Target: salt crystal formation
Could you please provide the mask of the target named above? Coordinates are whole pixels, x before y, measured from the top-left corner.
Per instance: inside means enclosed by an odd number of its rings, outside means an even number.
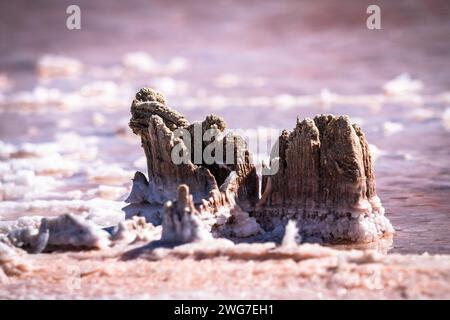
[[[192,196],[189,192],[189,187],[183,184],[178,187],[177,194],[177,199],[175,203],[169,201],[165,204],[163,221],[162,228],[163,226],[161,240],[162,242],[181,243],[187,243],[211,239],[210,233],[206,231],[197,217],[198,213],[194,206]]]
[[[424,86],[422,81],[412,79],[410,75],[406,73],[404,73],[385,83],[383,87],[384,90],[387,95],[405,95],[418,92],[422,90]]]
[[[45,55],[40,58],[37,64],[37,70],[39,75],[43,77],[51,77],[70,76],[74,76],[79,75],[83,67],[82,63],[75,59],[63,56],[51,55]]]
[[[79,247],[84,248],[96,248],[100,249],[105,248],[110,244],[110,235],[93,222],[78,216],[71,214],[65,214],[60,216],[52,218],[42,218],[38,230],[31,227],[25,228],[15,229],[8,233],[8,238],[15,246],[23,248],[28,251],[38,253],[54,249],[62,249]]]
[[[157,239],[160,234],[159,230],[152,224],[146,222],[144,217],[133,217],[132,219],[128,219],[119,223],[113,230],[112,235],[112,240],[116,243],[126,244],[130,244],[139,241],[146,241],[148,242]]]
[[[294,247],[298,245],[301,241],[300,237],[299,236],[299,231],[296,223],[294,220],[290,220],[286,225],[284,234],[281,245],[285,247]]]
[[[280,229],[291,219],[297,221],[300,234],[303,238],[329,242],[346,240],[364,242],[372,241],[393,232],[393,228],[384,215],[384,209],[375,191],[375,180],[369,146],[361,129],[346,116],[337,117],[329,115],[318,116],[313,120],[297,121],[297,127],[291,132],[284,130],[272,152],[270,168],[266,167],[263,172],[262,195],[259,200],[259,181],[246,144],[241,137],[233,135],[221,135],[216,142],[226,144],[232,142],[234,149],[234,164],[213,163],[209,164],[204,163],[194,164],[195,129],[181,114],[167,106],[163,96],[151,89],[145,88],[138,92],[132,104],[130,126],[135,134],[140,135],[147,161],[149,180],[140,172],[135,175],[132,191],[127,200],[131,205],[128,209],[128,217],[137,213],[145,203],[159,206],[176,198],[183,203],[182,207],[176,207],[170,202],[166,204],[164,217],[158,216],[163,222],[163,238],[172,236],[185,243],[192,236],[189,227],[185,236],[174,226],[187,217],[183,208],[192,213],[196,213],[215,236],[236,237],[247,237]],[[202,132],[213,129],[223,133],[226,125],[223,119],[210,114],[201,124]],[[190,152],[190,161],[176,165],[171,158],[172,149],[180,144],[182,150]],[[174,130],[184,127],[194,138],[190,151],[182,139],[174,137]],[[200,140],[200,147],[204,150],[211,141]],[[190,189],[192,201],[186,198]],[[129,209],[137,205],[137,209]]]
[[[390,223],[384,215],[384,210],[375,189],[375,178],[369,146],[361,129],[346,116],[321,115],[312,119],[299,120],[293,132],[283,131],[276,146],[279,150],[278,157],[271,158],[271,165],[279,170],[273,175],[264,175],[262,184],[263,194],[254,215],[264,228],[271,229],[289,219],[296,219],[301,234],[308,238],[314,238],[328,242],[334,242],[344,240],[366,242],[375,240],[383,235],[394,233]]]

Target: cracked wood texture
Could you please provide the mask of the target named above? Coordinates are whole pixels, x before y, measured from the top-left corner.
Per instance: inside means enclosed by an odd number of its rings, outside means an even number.
[[[376,194],[375,185],[375,179],[369,147],[364,135],[360,128],[352,123],[348,116],[319,115],[312,119],[298,120],[293,132],[283,131],[272,151],[271,160],[271,167],[276,173],[272,175],[263,175],[262,196],[254,215],[262,225],[269,229],[274,227],[274,218],[287,219],[297,219],[303,224],[319,224],[321,220],[332,217],[330,224],[341,217],[356,220],[360,215],[364,217],[376,214],[384,215],[384,211]],[[384,227],[377,228],[379,234],[385,233]],[[332,238],[346,238],[341,235]]]
[[[234,191],[233,196],[238,204],[242,203],[245,208],[253,208],[258,199],[258,188],[259,184],[255,166],[251,162],[251,156],[243,139],[236,135],[221,135],[218,142],[225,146],[231,143],[233,148],[235,162],[231,164],[217,163],[209,164],[201,163],[194,163],[193,150],[187,148],[182,138],[176,138],[173,131],[179,128],[186,129],[191,135],[191,148],[195,147],[194,124],[190,124],[186,118],[176,111],[167,106],[163,96],[150,88],[143,88],[137,94],[132,103],[131,110],[132,117],[129,124],[134,133],[141,137],[142,146],[146,155],[148,171],[148,190],[146,194],[148,202],[163,204],[167,201],[176,199],[176,190],[180,184],[186,184],[189,188],[195,204],[204,204],[204,200],[215,199],[219,189],[223,184],[229,186],[227,180],[231,179],[231,173],[235,172],[237,176],[232,179],[235,188],[225,188]],[[221,133],[225,131],[226,123],[222,118],[214,115],[209,115],[203,122],[198,124],[199,132],[202,136],[207,129],[215,129]],[[187,163],[174,164],[171,158],[172,149],[178,143],[188,150],[191,158]],[[200,140],[200,147],[202,154],[209,141]],[[219,202],[214,200],[210,205],[215,208]],[[229,195],[220,197],[227,203]],[[130,194],[129,199],[134,199]]]

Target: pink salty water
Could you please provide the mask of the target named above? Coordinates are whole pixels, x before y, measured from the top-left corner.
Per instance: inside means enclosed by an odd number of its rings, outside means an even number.
[[[360,120],[369,142],[385,152],[375,163],[378,193],[389,217],[397,232],[391,252],[410,253],[450,253],[450,133],[443,123],[442,114],[449,105],[450,77],[450,3],[446,1],[377,1],[382,11],[382,30],[366,29],[366,8],[372,1],[325,1],[125,1],[113,3],[109,1],[77,1],[82,13],[82,30],[66,30],[66,8],[71,1],[13,1],[0,3],[0,73],[5,73],[14,85],[4,93],[7,98],[22,90],[30,90],[37,85],[72,92],[93,80],[107,80],[134,90],[147,85],[166,83],[161,87],[171,89],[173,84],[181,83],[189,85],[164,92],[172,106],[192,120],[199,120],[209,113],[216,113],[226,118],[229,128],[293,128],[296,117],[311,117],[320,113],[346,114]],[[61,118],[71,119],[74,131],[82,135],[99,137],[99,159],[118,164],[125,169],[133,170],[132,162],[143,155],[137,137],[135,144],[126,143],[116,137],[117,119],[129,117],[130,94],[128,102],[104,114],[106,121],[102,127],[93,127],[89,120],[93,112],[103,112],[106,106],[92,105],[77,110],[36,113],[19,113],[4,102],[0,116],[0,140],[13,144],[49,141],[57,131],[65,131],[56,125]],[[147,73],[131,73],[119,78],[115,73],[123,55],[135,51],[144,51],[163,64],[178,55],[187,61],[186,70],[168,77]],[[89,67],[78,78],[41,80],[36,76],[36,63],[43,54],[55,54],[73,57]],[[324,87],[347,98],[352,102],[326,105],[313,103],[302,107],[281,105],[249,107],[236,98],[318,95]],[[369,97],[383,94],[382,87],[385,82],[405,72],[424,83],[424,88],[417,95],[403,101],[373,102]],[[387,135],[382,128],[387,121],[404,125],[402,131]],[[236,84],[223,87],[213,80],[230,73]],[[201,102],[204,97],[221,97],[221,108]],[[417,109],[429,111],[433,116],[418,120],[412,116]],[[193,106],[186,104],[186,98],[196,96],[200,102]],[[38,127],[40,132],[31,136],[25,128]],[[73,180],[68,179],[66,189],[70,189]],[[95,68],[103,70],[100,76]],[[84,190],[88,186],[76,186]]]

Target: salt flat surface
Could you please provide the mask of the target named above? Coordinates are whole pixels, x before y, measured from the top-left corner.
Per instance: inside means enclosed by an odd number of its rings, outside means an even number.
[[[218,2],[219,8],[187,2],[177,7],[162,2],[150,8],[142,1],[125,4],[108,5],[104,2],[78,1],[88,22],[80,32],[73,33],[53,25],[62,12],[52,3],[34,10],[29,2],[16,0],[14,5],[2,2],[0,13],[0,160],[0,233],[15,226],[33,224],[38,218],[70,213],[88,217],[103,227],[113,226],[124,219],[123,208],[135,170],[145,172],[146,166],[139,140],[128,127],[130,102],[136,91],[143,86],[153,86],[166,95],[169,104],[193,120],[201,120],[205,114],[215,113],[226,118],[229,128],[246,130],[249,140],[271,140],[268,133],[291,127],[297,117],[311,117],[321,113],[347,114],[364,129],[376,161],[377,192],[396,231],[392,244],[376,251],[390,253],[380,261],[365,263],[344,261],[338,268],[335,256],[296,261],[291,259],[237,260],[221,257],[199,260],[189,256],[182,259],[170,256],[163,260],[118,261],[119,253],[75,252],[30,256],[30,271],[21,263],[8,265],[8,272],[16,275],[7,277],[0,294],[3,298],[46,297],[226,298],[240,293],[242,298],[328,298],[332,297],[415,298],[449,297],[449,256],[429,256],[421,254],[450,254],[450,115],[449,46],[448,42],[450,9],[446,1],[437,1],[424,7],[419,1],[384,1],[383,32],[369,32],[363,23],[366,4],[322,2],[315,5],[293,2],[260,4],[250,9],[250,3]],[[66,284],[78,273],[82,275],[81,289],[70,291]],[[264,150],[253,148],[258,160],[268,157]],[[10,252],[0,253],[0,261],[10,261]],[[42,19],[28,19],[27,13],[37,13]],[[113,33],[115,37],[104,37],[105,27]],[[349,250],[349,245],[336,248]]]

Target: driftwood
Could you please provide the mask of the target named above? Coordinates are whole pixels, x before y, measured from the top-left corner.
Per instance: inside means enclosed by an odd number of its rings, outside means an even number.
[[[329,242],[344,240],[359,241],[370,241],[394,231],[384,215],[384,210],[375,190],[375,179],[369,147],[364,135],[359,127],[351,122],[348,116],[321,115],[312,119],[299,120],[293,132],[283,131],[276,146],[278,152],[277,157],[272,157],[271,165],[278,169],[275,174],[263,176],[262,183],[263,195],[256,208],[254,215],[264,228],[271,229],[280,223],[286,223],[288,219],[296,219],[301,233],[310,238],[316,237]]]
[[[221,117],[210,115],[201,123],[191,125],[184,116],[167,106],[163,96],[151,89],[145,88],[138,92],[132,104],[130,126],[135,134],[139,135],[147,159],[148,181],[143,173],[136,173],[131,194],[126,201],[130,203],[128,217],[138,213],[154,220],[164,221],[163,204],[180,197],[178,186],[184,184],[192,196],[191,212],[195,211],[215,236],[238,237],[247,237],[274,230],[286,225],[289,220],[295,220],[302,239],[332,242],[347,240],[358,242],[373,241],[394,231],[384,214],[384,209],[376,193],[375,179],[369,147],[364,135],[359,127],[353,124],[347,116],[323,115],[297,122],[295,129],[291,132],[284,130],[273,149],[269,166],[263,169],[262,182],[262,195],[259,197],[259,180],[244,139],[238,136],[225,133],[226,123]],[[202,152],[211,143],[222,144],[224,148],[231,143],[233,152],[233,163],[197,161],[194,148],[199,146]],[[187,161],[177,164],[170,158],[175,147],[189,155]],[[196,129],[202,134],[211,128],[220,134],[210,141],[195,137]],[[176,129],[184,129],[194,138],[192,143],[185,143],[184,137],[177,137]],[[139,212],[157,207],[159,211],[157,215]]]
[[[256,167],[252,164],[251,157],[244,140],[236,135],[224,135],[226,124],[222,118],[212,115],[207,116],[203,122],[198,124],[190,124],[183,116],[166,105],[163,97],[151,89],[146,88],[140,90],[133,101],[131,109],[132,117],[130,121],[130,126],[135,134],[140,135],[143,148],[147,159],[148,173],[148,181],[142,173],[136,173],[131,194],[126,201],[131,205],[124,209],[129,212],[128,217],[136,212],[141,215],[155,219],[155,210],[162,216],[162,205],[177,198],[178,185],[186,184],[193,199],[193,203],[203,215],[204,219],[208,213],[209,229],[225,229],[221,225],[227,224],[234,225],[229,220],[232,212],[252,211],[258,200],[259,183]],[[218,130],[220,134],[215,143],[232,146],[233,154],[232,163],[216,163],[208,164],[201,161],[195,164],[193,149],[195,145],[195,140],[190,149],[185,145],[183,139],[175,136],[174,131],[181,128],[194,135],[195,125],[200,129],[200,138],[207,129]],[[172,149],[177,146],[188,152],[190,158],[185,163],[175,164],[171,159]],[[201,155],[209,143],[200,140]],[[259,232],[259,228],[254,227],[252,232]],[[255,224],[254,220],[248,222]]]

